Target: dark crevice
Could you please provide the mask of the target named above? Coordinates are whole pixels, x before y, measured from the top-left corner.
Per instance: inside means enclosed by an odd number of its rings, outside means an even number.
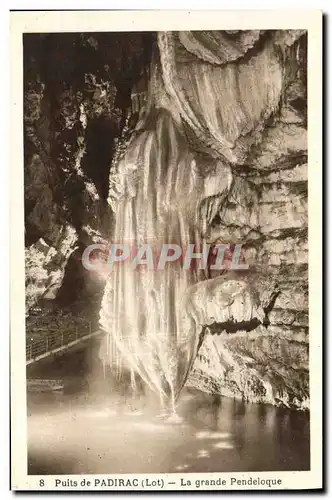
[[[86,151],[81,164],[83,170],[87,177],[92,179],[97,189],[99,194],[103,199],[107,199],[108,191],[108,182],[109,170],[114,152],[115,146],[114,140],[119,134],[118,128],[114,122],[106,116],[93,117],[88,123],[86,134]]]
[[[257,318],[253,318],[253,319],[249,321],[235,322],[231,321],[220,323],[215,322],[207,327],[212,335],[215,334],[220,334],[225,332],[231,334],[235,334],[240,331],[245,331],[249,332],[257,328],[261,323]]]
[[[266,315],[266,325],[270,324],[269,320],[268,319],[268,315],[272,310],[276,301],[277,297],[279,296],[281,292],[280,290],[276,290],[273,294],[268,305],[264,308],[264,311]]]

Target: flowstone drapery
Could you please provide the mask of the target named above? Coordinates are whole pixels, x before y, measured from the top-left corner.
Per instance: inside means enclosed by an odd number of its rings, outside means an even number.
[[[201,388],[257,401],[299,407],[308,406],[308,329],[306,311],[307,284],[306,113],[306,36],[303,31],[210,32],[158,33],[158,45],[151,66],[148,94],[127,149],[111,171],[109,197],[116,221],[111,241],[136,246],[175,243],[185,249],[190,243],[201,247],[203,243],[238,243],[243,245],[245,260],[250,267],[245,277],[238,274],[208,277],[202,272],[182,269],[173,263],[161,273],[141,267],[134,270],[124,264],[113,269],[107,281],[100,317],[101,326],[108,334],[100,353],[105,362],[130,371],[133,386],[137,375],[163,399],[170,397],[173,402],[192,369],[188,382]],[[205,366],[198,364],[197,350],[206,350],[207,366],[212,356],[209,337],[216,335],[219,352],[226,353],[230,344],[231,356],[222,355],[214,371],[208,370],[208,382],[203,384]],[[287,343],[293,373],[290,378],[284,371],[283,358]],[[291,304],[287,296],[295,282],[295,302]],[[262,353],[260,339],[269,338]],[[243,346],[244,335],[254,339]]]

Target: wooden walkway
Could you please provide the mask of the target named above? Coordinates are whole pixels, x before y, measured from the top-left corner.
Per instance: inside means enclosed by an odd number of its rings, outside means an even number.
[[[78,344],[103,333],[99,330],[92,331],[91,323],[87,323],[73,329],[67,329],[62,331],[54,332],[50,334],[47,334],[40,339],[34,340],[26,345],[26,364],[29,365],[54,354],[65,351]]]

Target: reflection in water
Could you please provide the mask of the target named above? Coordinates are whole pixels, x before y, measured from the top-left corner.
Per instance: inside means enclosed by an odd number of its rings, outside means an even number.
[[[58,394],[28,394],[29,468],[29,474],[128,473],[211,472],[282,470],[309,470],[309,421],[308,414],[268,406],[249,404],[225,398],[219,398],[188,389],[181,396],[178,403],[177,412],[181,418],[177,424],[172,423],[140,406],[137,402],[122,404],[112,399],[97,404],[84,394],[77,396]]]

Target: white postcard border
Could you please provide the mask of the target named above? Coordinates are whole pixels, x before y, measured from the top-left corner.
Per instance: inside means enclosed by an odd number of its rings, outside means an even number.
[[[148,478],[164,480],[164,488],[151,488],[155,490],[186,490],[180,483],[182,478],[192,480],[192,485],[187,488],[196,490],[195,480],[223,478],[227,481],[226,486],[206,486],[200,490],[214,490],[269,489],[265,486],[231,485],[231,477],[246,480],[252,477],[263,479],[281,479],[281,484],[270,489],[305,489],[321,488],[322,484],[322,301],[322,263],[321,259],[322,237],[322,13],[318,10],[296,10],[224,11],[36,11],[12,12],[10,16],[11,78],[11,120],[10,124],[11,146],[10,267],[11,391],[11,404],[12,490],[91,490],[102,489],[116,491],[149,490],[141,483]],[[23,131],[23,57],[22,34],[26,32],[147,31],[218,29],[308,29],[308,107],[309,197],[309,314],[310,336],[310,382],[311,404],[310,427],[311,471],[180,474],[120,475],[105,475],[67,476],[78,482],[78,486],[55,488],[56,479],[64,480],[64,476],[27,476],[26,361],[25,357],[24,248]],[[92,481],[96,478],[120,478],[138,478],[140,487],[111,487],[81,486],[81,480]],[[40,480],[44,480],[44,486],[40,487]]]

